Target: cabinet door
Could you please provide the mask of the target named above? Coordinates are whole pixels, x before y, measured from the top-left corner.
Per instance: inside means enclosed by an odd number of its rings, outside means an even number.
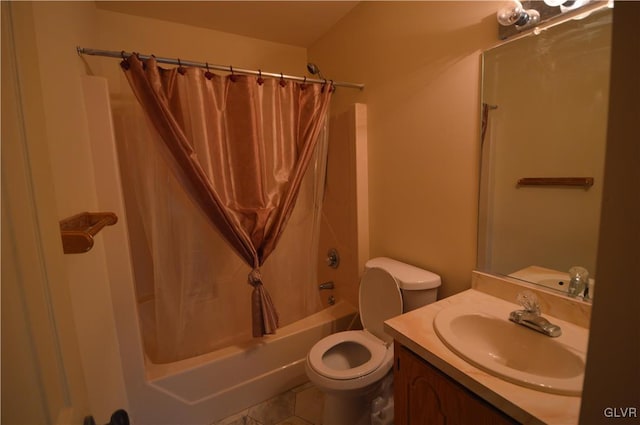
[[[395,352],[394,383],[395,399],[395,425],[450,425],[454,424],[487,425],[513,424],[517,423],[463,387],[400,344],[395,343]]]

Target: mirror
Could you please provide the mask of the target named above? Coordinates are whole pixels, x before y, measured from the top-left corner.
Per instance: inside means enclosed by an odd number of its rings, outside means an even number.
[[[592,284],[596,274],[596,259],[604,165],[608,101],[612,11],[606,8],[579,19],[572,19],[549,28],[537,35],[533,33],[502,44],[483,53],[483,79],[482,84],[483,120],[478,259],[478,270],[514,277],[566,292],[569,285],[569,270],[573,265],[587,268]]]

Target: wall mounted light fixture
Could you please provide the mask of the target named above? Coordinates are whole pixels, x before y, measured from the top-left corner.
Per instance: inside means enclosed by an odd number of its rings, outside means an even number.
[[[572,19],[580,19],[588,15],[592,12],[607,7],[613,7],[613,0],[507,0],[497,12],[498,28],[498,37],[502,40],[533,30],[533,34],[538,34],[545,29],[565,20]]]

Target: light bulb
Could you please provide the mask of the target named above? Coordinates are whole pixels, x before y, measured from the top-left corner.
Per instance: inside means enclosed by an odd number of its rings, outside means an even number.
[[[551,7],[555,7],[560,6],[566,2],[568,0],[544,0],[544,3],[549,6]]]
[[[512,0],[504,5],[497,13],[497,19],[500,25],[506,26],[515,25],[517,29],[521,30],[522,29],[537,24],[540,20],[540,16],[539,12],[533,9],[525,10],[522,5],[518,0]]]
[[[537,25],[540,21],[540,14],[537,10],[533,9],[529,9],[524,12],[526,18],[515,24],[521,29],[525,27],[529,27],[533,25]]]
[[[568,4],[564,5],[561,5],[560,8],[562,13],[565,13],[569,11],[577,9],[589,3],[589,0],[576,0],[572,2],[564,2]]]
[[[500,25],[509,26],[515,24],[521,17],[524,10],[522,4],[517,0],[512,0],[507,3],[497,11],[497,19]]]

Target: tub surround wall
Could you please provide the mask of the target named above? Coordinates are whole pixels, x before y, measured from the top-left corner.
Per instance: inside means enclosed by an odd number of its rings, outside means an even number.
[[[358,297],[359,279],[364,270],[364,264],[369,258],[368,198],[367,133],[367,107],[361,103],[349,106],[346,111],[332,113],[330,117],[330,127],[326,184],[321,226],[318,271],[319,282],[334,281],[335,291],[322,291],[322,302],[326,304],[329,295],[334,295],[337,299],[346,300],[354,306],[358,306]],[[337,249],[340,256],[340,266],[336,269],[328,267],[325,260],[329,248]]]

